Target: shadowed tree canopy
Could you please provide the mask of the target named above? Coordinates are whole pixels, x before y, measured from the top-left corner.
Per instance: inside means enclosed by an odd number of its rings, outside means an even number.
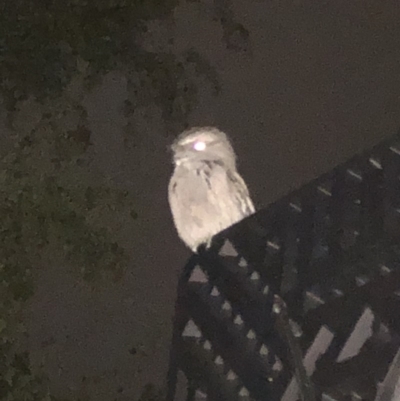
[[[140,44],[140,40],[147,30],[148,21],[156,20],[161,23],[171,17],[171,13],[178,4],[178,0],[104,0],[93,2],[82,0],[40,0],[33,2],[26,0],[11,2],[2,0],[0,19],[0,73],[3,78],[0,87],[7,109],[13,111],[17,102],[33,95],[40,100],[45,98],[58,96],[77,74],[82,74],[87,86],[94,85],[102,75],[113,70],[121,70],[126,74],[129,84],[134,87],[131,93],[137,93],[127,102],[132,106],[151,102],[161,107],[165,121],[182,120],[192,108],[196,100],[196,85],[188,67],[192,64],[197,74],[204,74],[218,90],[218,81],[215,73],[201,56],[192,50],[179,54],[174,54],[167,49],[155,52],[146,51]]]
[[[126,253],[116,240],[110,227],[103,219],[136,217],[133,200],[127,192],[116,189],[105,177],[95,176],[88,170],[85,152],[90,144],[90,133],[87,122],[87,114],[79,96],[72,96],[64,90],[74,83],[89,91],[108,72],[117,70],[126,75],[129,91],[126,112],[133,112],[136,107],[154,104],[161,108],[166,126],[177,123],[181,124],[196,103],[196,76],[203,74],[217,92],[219,88],[217,75],[204,59],[192,49],[177,55],[168,49],[154,52],[144,49],[140,43],[150,21],[162,23],[170,17],[179,0],[101,0],[94,2],[83,0],[17,0],[12,2],[0,0],[0,97],[7,112],[8,146],[0,146],[2,156],[0,178],[0,376],[0,400],[35,400],[40,401],[56,399],[49,393],[47,380],[43,373],[32,370],[25,342],[25,328],[23,318],[24,305],[34,292],[34,278],[42,263],[70,265],[75,274],[92,284],[98,279],[110,278],[117,281],[122,275],[127,263]],[[21,104],[31,104],[39,117],[24,125],[17,123]],[[147,385],[142,400],[156,399],[157,394]],[[72,128],[66,121],[73,120]]]

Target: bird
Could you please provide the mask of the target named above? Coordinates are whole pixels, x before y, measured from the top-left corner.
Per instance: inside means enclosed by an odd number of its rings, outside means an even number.
[[[228,136],[217,128],[213,127],[194,127],[181,133],[172,144],[174,170],[168,185],[168,199],[174,223],[179,237],[192,252],[197,253],[201,244],[207,249],[211,247],[213,236],[247,217],[255,212],[255,208],[249,194],[248,186],[237,171],[236,156]]]

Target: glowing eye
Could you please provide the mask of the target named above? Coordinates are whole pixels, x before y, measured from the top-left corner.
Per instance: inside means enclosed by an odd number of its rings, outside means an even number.
[[[200,151],[201,151],[205,150],[206,146],[206,144],[202,141],[199,141],[195,142],[193,146],[195,150]]]

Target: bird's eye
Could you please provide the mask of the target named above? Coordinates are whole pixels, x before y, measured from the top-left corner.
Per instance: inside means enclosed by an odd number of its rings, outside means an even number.
[[[205,150],[206,146],[205,142],[201,141],[197,141],[193,144],[193,148],[197,151],[201,151]]]

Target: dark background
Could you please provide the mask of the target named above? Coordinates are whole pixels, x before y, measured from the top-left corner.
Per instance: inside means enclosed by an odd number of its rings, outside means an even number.
[[[188,125],[215,125],[230,135],[239,158],[239,168],[248,185],[257,208],[267,207],[269,203],[382,139],[395,133],[400,125],[400,8],[397,1],[362,0],[352,1],[276,1],[236,0],[232,4],[235,17],[249,32],[248,40],[238,37],[238,49],[227,48],[220,25],[211,14],[212,1],[183,3],[174,10],[174,23],[152,23],[142,42],[149,49],[170,46],[175,53],[194,46],[208,61],[220,75],[221,93],[216,97],[208,80],[199,80],[199,102],[188,118]],[[87,151],[91,168],[108,174],[113,181],[133,194],[138,218],[132,222],[121,218],[116,231],[121,244],[127,248],[130,257],[129,270],[118,282],[99,282],[94,290],[81,283],[62,266],[44,265],[38,276],[36,290],[27,310],[31,358],[34,364],[43,363],[55,395],[100,401],[135,399],[148,381],[161,385],[164,379],[171,332],[171,321],[178,274],[190,254],[176,236],[167,204],[167,187],[172,168],[168,147],[175,134],[166,130],[160,110],[155,106],[138,107],[133,116],[125,117],[123,111],[129,89],[125,77],[120,72],[111,72],[92,90],[84,93],[83,103],[87,110],[92,144]],[[35,113],[35,107],[26,102],[20,105],[19,124],[24,125]],[[136,135],[126,147],[123,131],[129,120],[135,127]],[[174,45],[164,43],[169,35],[174,37]]]

